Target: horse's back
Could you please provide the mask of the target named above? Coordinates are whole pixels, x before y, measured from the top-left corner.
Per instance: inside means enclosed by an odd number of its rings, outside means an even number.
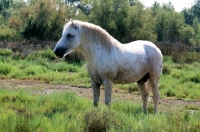
[[[127,51],[137,54],[145,54],[146,56],[156,58],[154,59],[158,58],[162,59],[162,54],[159,48],[153,43],[149,41],[138,40],[127,44],[123,44],[123,48]],[[156,56],[158,57],[155,57]]]
[[[149,41],[139,40],[135,41],[134,41],[127,44],[123,44],[123,47],[128,50],[132,50],[137,51],[143,49],[146,51],[152,52],[150,51],[153,50],[159,53],[160,55],[161,53],[161,52],[157,46],[153,43]]]

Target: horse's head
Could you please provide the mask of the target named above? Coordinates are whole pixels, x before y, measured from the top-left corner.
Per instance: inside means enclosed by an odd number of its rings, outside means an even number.
[[[61,58],[65,56],[64,55],[68,54],[72,52],[78,47],[79,47],[79,46],[81,42],[80,33],[80,29],[78,25],[71,20],[69,22],[68,20],[64,27],[61,39],[59,41],[56,45],[55,49],[54,47],[54,52],[56,55],[57,56]]]

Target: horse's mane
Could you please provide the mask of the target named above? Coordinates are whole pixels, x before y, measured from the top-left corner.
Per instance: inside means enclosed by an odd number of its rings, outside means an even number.
[[[82,34],[86,36],[87,38],[91,38],[95,41],[100,41],[101,45],[102,43],[103,48],[104,48],[109,52],[111,52],[113,46],[118,47],[119,45],[117,44],[121,42],[119,42],[114,38],[105,30],[99,26],[89,23],[85,22],[77,21],[77,20],[73,22],[76,23],[81,27]]]

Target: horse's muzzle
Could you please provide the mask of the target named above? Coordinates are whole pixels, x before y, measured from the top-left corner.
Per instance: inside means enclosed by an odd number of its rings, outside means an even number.
[[[63,57],[65,54],[67,50],[67,48],[63,47],[55,47],[54,52],[54,54],[60,58],[64,58]]]

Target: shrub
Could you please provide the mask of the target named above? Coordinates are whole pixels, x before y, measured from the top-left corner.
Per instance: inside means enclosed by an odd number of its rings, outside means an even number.
[[[167,65],[163,65],[162,73],[165,74],[170,74],[170,69]]]
[[[68,62],[72,63],[73,62],[80,63],[80,62],[85,60],[83,55],[79,52],[77,51],[78,52],[74,52],[66,56],[65,57],[64,59]]]
[[[109,109],[99,109],[93,108],[95,109],[92,109],[86,112],[85,116],[84,120],[85,119],[86,126],[85,126],[86,131],[91,132],[100,132],[108,130],[111,126],[113,126],[119,130],[119,129],[123,129],[122,128],[125,124],[125,120],[114,112]]]
[[[39,53],[38,51],[38,55],[40,55],[44,58],[50,59],[51,60],[55,60],[56,58],[55,54],[54,54],[52,49],[50,48],[48,48],[48,49],[40,51]]]
[[[30,76],[34,76],[38,75],[42,73],[44,73],[48,70],[44,67],[35,65],[31,65],[27,67],[24,67],[26,68],[22,71],[26,74],[24,75]]]
[[[0,56],[10,56],[12,53],[13,52],[9,49],[0,49]]]
[[[12,66],[8,64],[2,63],[0,63],[0,74],[6,75],[10,73]]]
[[[128,87],[128,92],[131,93],[137,91],[138,93],[138,89],[137,86],[131,86],[133,87]]]
[[[200,62],[200,53],[194,52],[193,52],[183,51],[185,52],[181,52],[177,53],[179,52],[175,52],[172,54],[172,58],[174,62],[179,63],[187,63],[198,62],[196,61]]]
[[[19,60],[23,58],[21,54],[22,53],[16,52],[14,52],[11,57],[13,60]]]
[[[172,88],[168,88],[165,93],[165,94],[167,97],[171,97],[175,96],[175,93],[173,89]]]
[[[0,27],[0,40],[13,40],[15,37],[13,33],[13,30],[10,28],[6,27],[4,28]]]
[[[189,81],[196,83],[200,83],[200,74],[198,72],[197,74],[193,74],[189,76]]]
[[[194,47],[179,43],[163,43],[165,42],[161,43],[155,44],[159,47],[163,54],[164,55],[172,56],[172,60],[177,63],[191,63],[196,61],[200,62],[200,54],[199,52],[195,52],[196,50],[196,48]]]

